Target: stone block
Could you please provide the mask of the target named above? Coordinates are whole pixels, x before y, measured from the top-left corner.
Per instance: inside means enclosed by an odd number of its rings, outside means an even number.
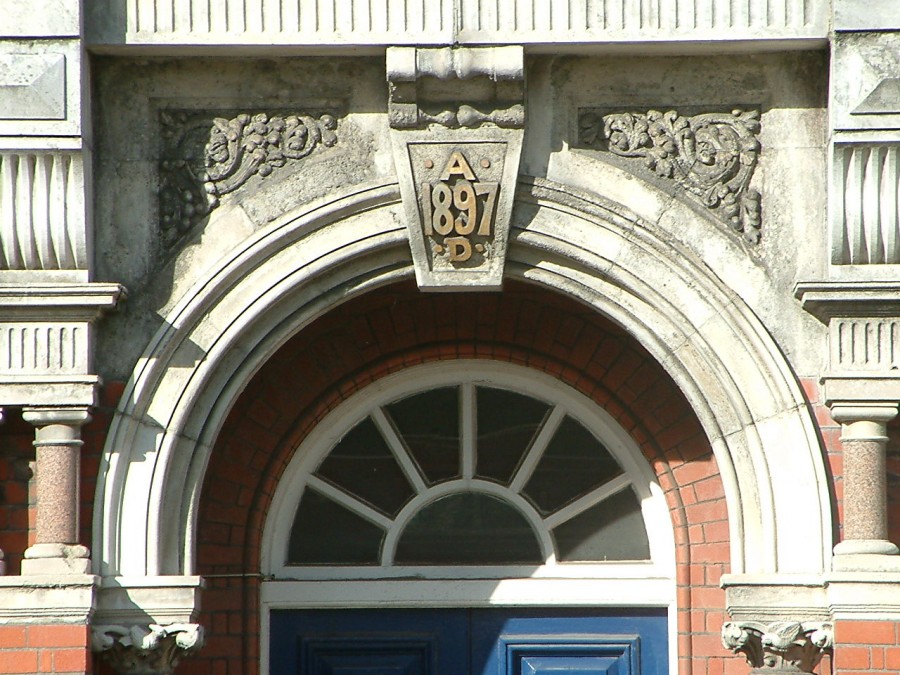
[[[3,4],[4,21],[0,24],[0,38],[13,37],[17,38],[28,37],[79,37],[81,28],[80,16],[82,3],[78,0],[14,0]]]
[[[830,103],[832,128],[837,130],[888,129],[900,129],[900,33],[856,33],[835,35],[832,45],[831,90]],[[894,14],[900,17],[895,7]]]
[[[56,40],[0,40],[0,136],[77,136],[81,134],[82,58],[80,39],[60,39]]]
[[[835,0],[833,8],[833,26],[835,31],[856,31],[889,30],[900,29],[900,13],[897,6],[896,0]]]

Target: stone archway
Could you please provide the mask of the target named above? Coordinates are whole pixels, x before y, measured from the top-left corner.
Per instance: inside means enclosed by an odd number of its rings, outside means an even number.
[[[625,328],[655,357],[684,393],[704,427],[715,453],[725,487],[732,537],[733,573],[821,573],[831,547],[831,516],[823,463],[812,420],[791,368],[761,323],[738,296],[692,253],[673,244],[657,226],[596,195],[542,179],[521,181],[507,265],[507,277],[529,281],[577,298]],[[210,451],[227,411],[256,369],[295,332],[341,301],[413,274],[396,184],[365,187],[288,215],[257,233],[182,298],[145,352],[123,396],[108,438],[98,486],[94,549],[96,572],[115,577],[193,574],[197,500]],[[806,527],[779,533],[775,524],[791,522],[802,504]],[[704,220],[685,208],[679,216],[703,230]]]

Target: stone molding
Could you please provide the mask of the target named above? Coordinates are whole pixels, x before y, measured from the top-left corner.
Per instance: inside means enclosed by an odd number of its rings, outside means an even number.
[[[95,402],[95,389],[99,380],[92,372],[91,343],[94,323],[104,311],[114,308],[125,295],[124,288],[117,284],[93,283],[76,284],[72,283],[41,284],[33,282],[29,284],[0,284],[0,405],[51,406],[92,406]]]
[[[723,647],[735,653],[740,653],[744,655],[754,674],[803,672],[812,673],[826,651],[833,647],[833,624],[822,622],[799,622],[783,621],[770,623],[743,621],[724,623],[721,633]]]
[[[240,188],[255,174],[265,178],[278,168],[307,156],[318,148],[334,146],[337,141],[337,120],[332,114],[324,113],[316,117],[304,114],[279,114],[234,112],[226,113],[230,117],[221,117],[214,113],[185,110],[161,110],[160,115],[161,136],[163,145],[159,167],[159,205],[163,248],[170,248],[187,231],[206,217],[219,203],[219,198]]]
[[[102,44],[213,44],[372,45],[398,45],[552,43],[618,42],[656,40],[698,40],[716,42],[731,40],[826,39],[830,4],[822,0],[784,0],[777,8],[763,0],[751,0],[740,4],[706,3],[699,0],[661,0],[653,4],[610,0],[562,0],[551,3],[518,0],[497,5],[496,0],[432,0],[422,3],[387,0],[378,15],[365,0],[306,0],[302,3],[280,0],[262,4],[246,0],[229,3],[227,12],[212,9],[216,6],[201,0],[149,0],[125,6],[124,12],[112,12],[112,0],[100,1],[88,18],[89,39]]]
[[[896,142],[847,142],[836,139],[833,145],[830,205],[831,235],[831,262],[835,265],[866,264],[900,264],[900,204],[897,199],[900,186],[900,139]]]
[[[194,623],[177,623],[164,626],[152,623],[147,626],[96,625],[92,627],[92,650],[100,653],[119,675],[168,675],[173,672],[181,659],[197,652],[203,645],[204,637],[202,625]]]
[[[0,272],[7,270],[87,270],[90,265],[86,223],[83,153],[59,151],[7,152],[0,149]]]
[[[36,141],[35,147],[52,147],[53,137],[67,136],[74,137],[81,136],[83,130],[82,109],[82,91],[83,65],[82,42],[77,36],[70,38],[46,39],[41,35],[36,39],[0,39],[0,137],[31,137]],[[5,139],[0,138],[0,148],[5,144]]]
[[[896,318],[900,316],[900,282],[888,281],[836,282],[802,282],[795,287],[795,294],[803,308],[828,326],[829,352],[829,369],[825,375],[826,397],[829,401],[892,401],[896,387],[889,381],[895,378],[897,355],[900,350],[900,327]],[[838,384],[853,378],[872,383],[857,394],[851,393],[859,388],[849,384]],[[833,391],[829,392],[829,380],[833,381]],[[882,385],[889,387],[882,392]]]
[[[666,364],[673,379],[686,394],[716,447],[719,466],[736,480],[726,485],[730,522],[732,567],[735,572],[821,573],[831,556],[832,511],[815,424],[796,378],[756,314],[706,266],[671,243],[662,227],[636,219],[627,209],[596,194],[543,179],[519,180],[518,205],[537,211],[537,219],[516,230],[507,276],[560,290],[605,313],[627,329],[645,334],[648,351]],[[203,283],[196,285],[168,315],[124,391],[106,440],[105,456],[119,458],[99,480],[92,552],[107,573],[124,575],[192,573],[194,565],[195,512],[188,507],[230,398],[270,352],[265,350],[333,306],[336,298],[410,277],[409,245],[396,183],[349,188],[328,203],[305,206],[276,221],[216,262]],[[775,528],[775,523],[796,517],[797,503],[803,503],[805,528]],[[646,324],[638,322],[631,308],[657,307]],[[747,258],[740,250],[724,250],[725,261],[738,265]],[[621,241],[620,249],[601,251],[598,242]],[[702,218],[685,208],[688,225]],[[659,295],[657,281],[665,279],[667,293]],[[252,277],[235,275],[235,270],[254,270]],[[282,320],[288,313],[296,319],[288,327]],[[279,294],[260,292],[278,286]],[[214,350],[216,359],[202,357]]]
[[[760,147],[758,135],[760,130],[759,111],[734,110],[729,113],[708,113],[684,116],[673,110],[661,111],[605,113],[597,109],[583,108],[578,110],[578,142],[580,146],[608,152],[627,161],[627,166],[650,172],[656,177],[674,182],[693,199],[698,201],[751,243],[758,243],[761,231],[760,193],[748,186],[757,166]]]
[[[99,578],[91,575],[81,575],[65,573],[60,575],[18,576],[0,576],[0,622],[4,625],[85,624],[91,621],[95,608]]]
[[[503,128],[523,128],[525,123],[524,94],[525,83],[522,48],[518,46],[507,47],[420,49],[400,47],[389,49],[387,72],[389,87],[389,118],[392,129],[423,129],[432,124],[448,128],[476,128],[488,124]]]

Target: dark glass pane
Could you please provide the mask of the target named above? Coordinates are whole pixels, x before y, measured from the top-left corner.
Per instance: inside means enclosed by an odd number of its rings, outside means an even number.
[[[441,498],[425,507],[413,517],[400,537],[395,558],[396,564],[489,564],[542,563],[543,559],[534,532],[522,515],[510,505],[492,496],[476,493],[458,493]]]
[[[386,409],[396,428],[425,475],[427,483],[432,484],[460,476],[459,412],[459,394],[456,386],[432,390],[411,396],[389,405]]]
[[[586,428],[570,417],[566,417],[551,440],[523,492],[536,506],[542,514],[548,514],[610,480],[623,472],[614,458]]]
[[[346,434],[325,459],[316,471],[316,475],[357,496],[388,515],[394,516],[413,494],[413,489],[374,423],[368,417]]]
[[[306,489],[298,508],[291,531],[287,564],[378,564],[384,532],[381,528],[311,489]]]
[[[552,532],[558,549],[558,560],[563,561],[648,560],[650,556],[648,540],[638,499],[632,489],[627,489],[594,506],[555,528]]]
[[[508,485],[516,468],[549,409],[549,405],[529,397],[504,390],[489,388],[477,388],[477,452],[476,475]]]

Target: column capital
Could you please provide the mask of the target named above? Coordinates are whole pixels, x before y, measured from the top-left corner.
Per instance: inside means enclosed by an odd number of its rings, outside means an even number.
[[[179,623],[162,626],[156,624],[127,626],[117,625],[95,625],[92,630],[92,650],[101,653],[118,675],[167,675],[172,674],[180,659],[196,652],[202,647],[204,640],[203,626],[195,623]]]
[[[834,401],[829,404],[832,418],[839,423],[847,425],[859,422],[869,422],[884,425],[897,416],[899,407],[898,403],[890,402],[838,401]]]
[[[798,622],[784,621],[767,624],[763,622],[745,621],[741,622],[727,622],[723,625],[721,633],[723,647],[735,653],[743,654],[755,675],[789,673],[812,673],[821,660],[823,654],[833,647],[833,624],[821,622]]]
[[[90,409],[86,407],[25,407],[22,416],[25,421],[39,428],[52,425],[64,425],[78,428],[91,421]]]

